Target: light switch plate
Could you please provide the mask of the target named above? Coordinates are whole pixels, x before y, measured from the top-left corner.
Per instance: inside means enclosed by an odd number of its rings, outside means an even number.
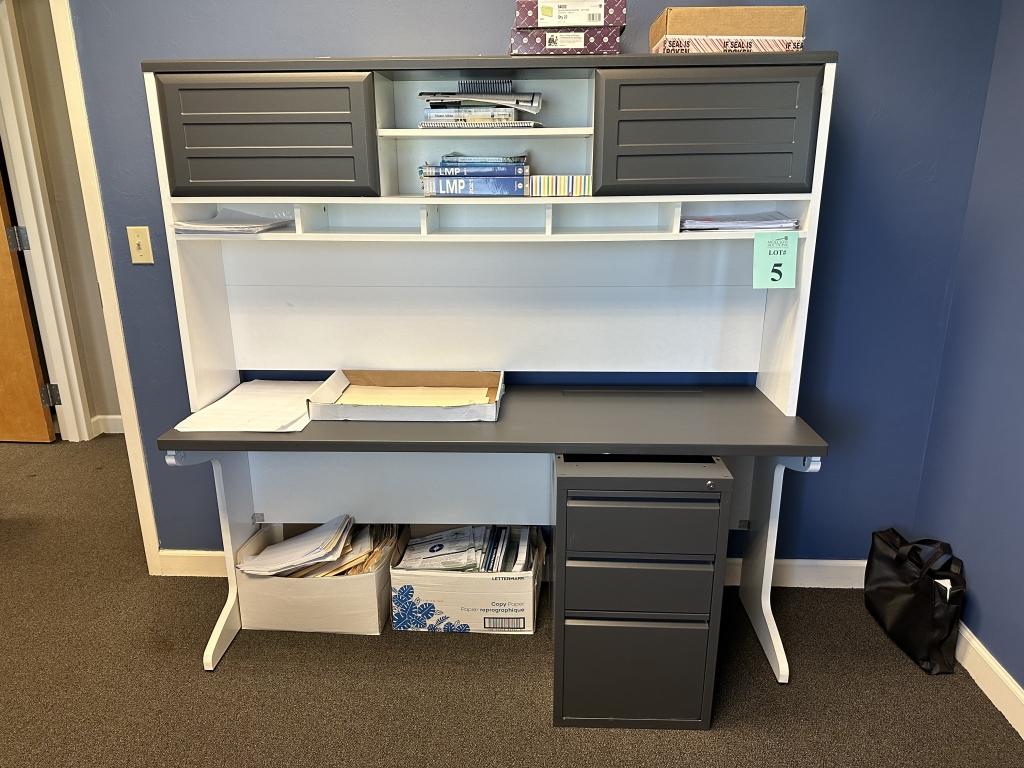
[[[130,226],[126,228],[131,252],[131,260],[133,264],[154,264],[154,259],[148,226]]]

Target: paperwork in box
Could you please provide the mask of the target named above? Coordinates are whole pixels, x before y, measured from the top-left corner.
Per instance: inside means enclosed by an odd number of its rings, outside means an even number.
[[[488,404],[487,388],[451,387],[384,387],[357,385],[349,385],[336,402],[343,405],[380,406],[449,407]]]
[[[314,420],[412,421],[496,421],[503,391],[503,374],[499,372],[475,371],[396,371],[339,370],[308,397],[308,416]]]
[[[307,532],[267,547],[259,553],[245,558],[238,563],[238,569],[251,575],[261,575],[268,576],[291,572],[319,563],[337,561],[343,552],[353,525],[353,518],[348,515],[340,515]]]
[[[193,414],[177,425],[175,429],[181,432],[226,431],[251,432],[300,432],[309,422],[307,398],[320,386],[321,382],[293,381],[268,381],[258,380],[240,384],[218,400]]]

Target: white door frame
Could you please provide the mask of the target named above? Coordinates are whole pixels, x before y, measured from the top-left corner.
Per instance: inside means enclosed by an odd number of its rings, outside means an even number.
[[[166,572],[162,565],[147,466],[132,384],[118,298],[115,285],[112,258],[87,112],[69,0],[49,0],[76,161],[82,192],[110,352],[147,564],[150,575],[160,575]]]
[[[23,59],[10,0],[0,0],[0,135],[12,190],[15,224],[26,227],[30,248],[24,250],[29,286],[38,326],[48,379],[59,387],[61,404],[55,407],[58,430],[62,439],[72,441],[89,440],[98,433],[98,426],[92,423],[70,307],[56,242],[34,124]]]

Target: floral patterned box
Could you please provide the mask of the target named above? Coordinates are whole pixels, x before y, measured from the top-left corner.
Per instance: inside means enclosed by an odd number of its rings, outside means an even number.
[[[624,27],[626,23],[627,0],[516,0],[515,28],[521,29],[589,26]]]
[[[497,633],[506,634],[534,634],[536,620],[536,612],[546,552],[542,536],[538,536],[533,566],[530,572],[483,573],[391,569],[392,628],[399,631]]]
[[[383,559],[372,572],[360,575],[323,578],[294,578],[275,576],[254,576],[236,569],[236,579],[242,627],[248,629],[318,632],[368,635],[381,635],[389,615],[390,589],[389,565],[400,561],[408,540],[408,527],[401,530],[397,548],[390,558]],[[280,526],[264,526],[239,549],[236,559],[260,552],[267,546],[281,540]]]

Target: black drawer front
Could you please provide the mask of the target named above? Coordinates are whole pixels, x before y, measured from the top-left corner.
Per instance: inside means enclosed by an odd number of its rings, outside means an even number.
[[[370,73],[260,73],[256,74],[170,74],[157,76],[164,124],[164,141],[172,195],[237,194],[310,194],[379,195],[375,111]]]
[[[632,720],[697,721],[701,719],[709,627],[704,623],[681,623],[566,619],[564,630],[564,644],[562,718],[578,718]]]
[[[564,588],[564,608],[569,611],[660,613],[677,614],[710,614],[715,565],[708,563],[645,563],[591,560],[570,560],[565,563]]]
[[[717,550],[720,508],[718,502],[635,498],[589,498],[570,494],[566,507],[566,549],[568,553],[640,554],[654,556],[680,556],[695,555],[714,556]]]
[[[594,175],[594,194],[634,194],[759,192],[763,193],[810,192],[824,68],[820,66],[766,67],[702,67],[663,69],[597,70]]]

